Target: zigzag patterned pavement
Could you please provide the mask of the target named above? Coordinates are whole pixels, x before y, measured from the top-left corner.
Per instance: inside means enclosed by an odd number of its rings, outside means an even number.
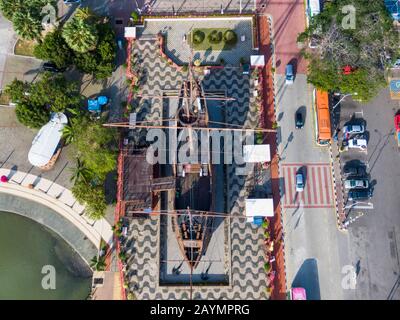
[[[264,271],[263,236],[262,229],[254,226],[243,219],[233,218],[231,222],[231,286],[207,288],[194,288],[192,299],[266,299],[266,275]],[[130,288],[138,299],[189,299],[190,295],[188,288],[166,287],[159,286],[159,217],[133,219],[130,224],[128,234],[128,239],[125,245],[129,256],[127,274],[130,280]],[[226,120],[230,123],[255,127],[258,120],[257,109],[248,110],[254,98],[250,97],[249,76],[242,75],[240,69],[236,68],[225,69],[213,70],[205,77],[203,83],[205,90],[226,90],[228,96],[233,97],[237,100],[228,102]],[[137,40],[133,47],[133,52],[137,55],[140,66],[143,70],[141,85],[144,94],[154,95],[161,94],[163,89],[176,89],[182,78],[178,71],[169,65],[158,55],[158,45],[155,40]],[[245,199],[247,195],[247,189],[252,181],[252,174],[245,176],[240,176],[236,174],[237,165],[229,165],[227,169],[228,189],[228,206],[233,217],[243,215]],[[162,116],[162,104],[159,98],[143,99],[138,105],[138,120],[146,119],[158,122]]]

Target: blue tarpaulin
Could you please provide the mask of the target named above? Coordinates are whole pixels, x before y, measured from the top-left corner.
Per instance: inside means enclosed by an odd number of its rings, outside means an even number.
[[[96,99],[89,99],[88,102],[88,111],[95,112],[101,112],[101,106],[106,105],[108,101],[108,98],[105,96],[100,96]]]
[[[398,0],[385,0],[384,3],[393,19],[399,21],[400,19],[400,1]]]

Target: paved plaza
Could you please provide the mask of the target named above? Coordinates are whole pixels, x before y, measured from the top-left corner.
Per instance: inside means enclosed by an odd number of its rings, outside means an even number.
[[[145,20],[143,29],[139,28],[139,37],[156,36],[160,32],[165,38],[165,51],[170,58],[180,65],[188,63],[192,53],[194,59],[200,59],[204,65],[216,64],[219,65],[222,58],[226,64],[238,66],[241,58],[248,60],[250,55],[255,53],[252,33],[253,27],[253,22],[251,17],[244,17],[242,18],[222,19],[218,18],[170,19],[149,19]],[[209,49],[201,51],[193,50],[191,54],[190,37],[191,31],[197,28],[224,28],[234,30],[238,37],[238,40],[234,48],[230,50],[213,50]]]
[[[228,286],[214,287],[193,287],[193,299],[262,299],[266,297],[266,275],[263,268],[264,261],[263,242],[263,230],[245,221],[242,217],[244,210],[244,201],[254,180],[252,172],[247,176],[237,175],[237,165],[228,165],[226,174],[227,184],[227,207],[231,217],[230,222],[226,219],[230,233],[230,246],[231,262],[229,266],[230,272],[230,282]],[[129,255],[127,275],[130,279],[130,288],[139,299],[189,299],[189,289],[158,286],[159,275],[160,217],[153,217],[146,219],[140,218],[132,220],[129,227],[126,248]],[[258,116],[253,106],[249,110],[253,97],[249,95],[250,87],[250,77],[242,74],[239,68],[212,69],[210,74],[203,77],[203,85],[205,90],[225,90],[227,96],[235,98],[235,101],[230,101],[224,110],[226,122],[253,127],[257,126]],[[144,94],[153,94],[164,89],[177,89],[179,84],[182,80],[182,74],[160,57],[156,39],[139,39],[134,44],[133,50],[136,55],[145,75],[141,83]],[[158,98],[143,99],[137,108],[139,112],[138,119],[152,120],[154,124],[161,119],[163,112],[162,100]],[[223,222],[220,226],[225,227]]]

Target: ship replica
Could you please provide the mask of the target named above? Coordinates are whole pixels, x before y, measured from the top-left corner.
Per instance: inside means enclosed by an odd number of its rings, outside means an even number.
[[[210,235],[213,218],[206,213],[213,211],[213,202],[214,187],[211,161],[209,152],[208,151],[206,163],[199,163],[199,158],[191,164],[188,160],[186,163],[178,160],[174,166],[174,172],[176,180],[175,210],[173,211],[172,220],[178,244],[184,259],[188,264],[191,271],[197,267],[206,248]],[[208,128],[209,122],[209,118],[205,93],[199,81],[194,78],[191,66],[190,66],[188,80],[184,81],[181,86],[177,111],[175,120],[177,127],[176,133],[178,137],[177,141],[180,141],[179,137],[183,135],[186,139],[178,144],[177,153],[182,148],[184,144],[189,144],[189,153],[196,152],[199,147],[197,137],[195,139],[193,132],[193,127],[197,129],[202,128]]]

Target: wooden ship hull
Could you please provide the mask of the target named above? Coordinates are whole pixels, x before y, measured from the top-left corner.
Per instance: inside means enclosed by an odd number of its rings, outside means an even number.
[[[206,214],[213,210],[213,196],[214,192],[213,187],[213,174],[210,156],[208,154],[207,163],[179,163],[179,157],[174,167],[176,182],[176,186],[175,209],[173,219],[176,236],[180,250],[184,259],[192,270],[197,267],[206,249],[213,218]],[[202,127],[208,127],[208,112],[203,90],[200,84],[196,82],[194,86],[188,81],[182,84],[181,91],[181,97],[176,116],[176,121],[178,128],[177,133],[178,137],[182,130],[188,130],[188,139],[183,143],[198,143],[197,140],[193,141],[191,126]],[[195,98],[189,99],[189,94],[191,97],[194,91]]]

